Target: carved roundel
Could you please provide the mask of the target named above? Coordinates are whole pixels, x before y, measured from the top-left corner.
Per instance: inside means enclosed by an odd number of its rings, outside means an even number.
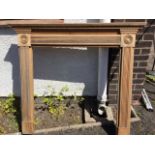
[[[128,34],[124,36],[124,40],[123,38],[125,44],[131,44],[133,41],[133,36]]]
[[[20,38],[21,40],[22,45],[23,44],[27,44],[28,42],[28,36],[24,34],[23,35],[22,34]]]

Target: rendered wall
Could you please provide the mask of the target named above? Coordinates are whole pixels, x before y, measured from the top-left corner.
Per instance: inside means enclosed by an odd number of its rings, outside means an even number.
[[[67,85],[69,87],[69,91],[66,95],[72,95],[76,93],[78,95],[93,95],[91,96],[97,95],[97,76],[98,54],[98,48],[84,48],[80,49],[80,48],[76,49],[62,48],[63,49],[55,48],[34,48],[34,90],[36,95],[41,95],[45,93],[45,92],[49,92],[49,87],[55,88],[55,91],[59,91],[62,87]],[[10,94],[14,94],[18,96],[20,95],[19,61],[18,58],[17,35],[11,28],[0,28],[0,96],[7,96]],[[86,22],[86,20],[65,20],[65,22]]]

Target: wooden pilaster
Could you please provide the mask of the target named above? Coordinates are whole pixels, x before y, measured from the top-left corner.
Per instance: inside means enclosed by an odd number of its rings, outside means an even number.
[[[19,29],[17,30],[18,34],[18,40],[19,50],[20,68],[21,87],[21,99],[22,109],[21,107],[22,115],[22,133],[25,134],[32,134],[34,130],[34,113],[33,115],[34,107],[33,88],[33,53],[32,49],[31,44],[30,30],[24,29]]]
[[[117,131],[119,135],[125,135],[130,134],[130,123],[131,111],[132,93],[132,86],[133,68],[134,55],[135,37],[135,32],[129,34],[128,31],[123,31],[122,34],[121,41],[121,45],[120,62],[120,67],[119,86],[119,95],[118,112],[117,127]]]

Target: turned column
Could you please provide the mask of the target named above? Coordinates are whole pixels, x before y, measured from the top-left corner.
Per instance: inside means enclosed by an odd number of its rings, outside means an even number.
[[[18,34],[18,42],[19,52],[20,70],[21,88],[21,104],[22,122],[22,133],[25,134],[32,134],[34,130],[34,116],[33,112],[34,107],[33,88],[33,53],[31,45],[31,29],[25,28],[19,28],[21,29],[16,29],[16,31]]]
[[[120,60],[120,64],[119,89],[119,95],[118,102],[119,100],[118,106],[118,110],[117,127],[117,131],[119,135],[124,135],[130,134],[130,124],[131,112],[132,94],[132,89],[133,71],[134,52],[135,43],[136,31],[137,30],[129,29],[121,29],[121,43]]]

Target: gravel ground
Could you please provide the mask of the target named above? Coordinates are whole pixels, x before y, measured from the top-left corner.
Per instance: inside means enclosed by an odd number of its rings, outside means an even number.
[[[142,101],[141,104],[140,106],[134,106],[134,108],[137,114],[140,118],[141,119],[140,121],[131,123],[131,135],[155,135],[155,84],[147,82],[145,82],[144,87],[146,90],[151,101],[152,105],[154,109],[154,111],[152,112],[147,111]],[[71,135],[105,135],[110,134],[108,135],[113,135],[116,133],[115,126],[113,123],[111,123],[107,125],[106,124],[101,127],[101,126],[85,128],[84,129],[70,130],[58,132],[53,132],[48,134],[54,134]]]
[[[142,106],[136,106],[134,107],[138,115],[141,119],[141,121],[131,123],[131,135],[154,135],[155,133],[155,120],[154,115],[155,117],[155,112],[149,112]],[[51,132],[48,134],[53,135],[115,135],[116,131],[115,129],[115,125],[112,123],[108,123],[110,124],[105,124],[102,126],[98,126],[85,128],[75,129],[70,129],[65,131]],[[155,108],[155,105],[152,106]]]
[[[142,101],[140,106],[134,106],[134,108],[137,114],[141,120],[137,122],[132,122],[131,125],[131,135],[155,135],[155,98],[155,84],[153,85],[152,83],[146,82],[145,81],[144,88],[146,89],[146,93],[147,92],[153,107],[154,111],[152,112],[147,111]],[[48,134],[55,135],[112,135],[116,134],[115,126],[114,123],[107,123],[109,124],[105,124],[102,126],[98,126],[86,128],[74,129],[70,129],[65,131],[53,132],[52,132]]]
[[[138,116],[140,117],[141,121],[131,123],[131,135],[155,135],[155,112],[150,112],[146,110],[144,105],[143,104],[139,106],[134,106],[134,108]],[[104,120],[104,124],[96,126],[84,127],[83,125],[81,128],[75,129],[68,129],[64,131],[54,131],[47,134],[51,135],[112,135],[116,134],[116,131],[115,126],[113,122],[105,122]],[[70,119],[70,124],[68,125],[75,124],[83,124],[79,120],[72,118],[74,117],[69,114],[76,113],[80,116],[82,113],[78,109],[77,107],[69,109],[71,111],[66,113],[69,115],[65,117],[57,124],[56,124],[57,121],[54,122],[55,124],[52,125],[53,120],[47,113],[43,112],[42,113],[38,112],[37,115],[38,120],[34,120],[38,125],[37,129],[52,128],[50,127],[57,126],[66,125],[66,124]],[[0,131],[4,130],[3,134],[11,133],[20,131],[20,126],[21,118],[20,120],[19,114],[13,115],[11,117],[11,114],[6,117],[4,117],[1,112],[0,115],[0,124],[1,126]],[[144,86],[151,100],[153,108],[155,109],[155,86],[147,82],[146,82]],[[95,98],[88,98],[85,104],[88,105],[97,105],[95,102]],[[89,106],[84,107],[89,111]],[[18,107],[17,111],[20,111],[20,108]],[[100,119],[96,121],[100,121],[103,119]],[[92,107],[91,111],[94,111]],[[94,107],[96,110],[95,106]]]
[[[136,135],[155,135],[155,112],[150,112],[146,110],[143,106],[136,106],[135,108],[137,112],[137,113],[141,119],[141,121],[140,122],[132,123],[131,130],[131,134]],[[153,104],[153,108],[155,109],[155,104]]]
[[[135,108],[137,112],[137,113],[141,119],[141,122],[133,124],[132,123],[132,128],[131,133],[133,134],[140,135],[138,134],[144,135],[148,135],[148,134],[150,135],[155,134],[155,112],[150,112],[145,109],[145,106],[139,106],[135,106]],[[154,111],[155,109],[155,83],[149,82],[146,81],[144,84],[144,88],[145,88],[149,98],[152,104]],[[142,104],[143,105],[143,101]]]

